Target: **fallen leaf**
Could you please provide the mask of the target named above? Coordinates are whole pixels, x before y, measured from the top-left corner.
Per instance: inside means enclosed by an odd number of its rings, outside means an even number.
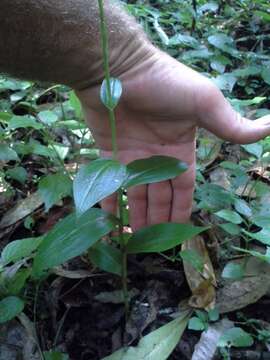
[[[104,358],[101,360],[136,360],[140,359],[155,360],[166,360],[173,350],[179,341],[187,325],[190,316],[190,312],[185,312],[176,319],[161,327],[142,338],[139,343],[137,347],[122,348],[117,351],[111,355]]]
[[[4,228],[12,225],[23,219],[32,213],[43,204],[43,202],[37,192],[36,192],[21,201],[13,208],[6,213],[3,217],[0,223],[0,228]]]
[[[212,164],[217,158],[219,155],[223,141],[221,140],[213,134],[204,129],[200,128],[198,132],[199,145],[197,149],[197,156],[199,165],[200,165],[205,168]]]
[[[198,253],[203,261],[203,270],[200,272],[195,269],[189,262],[183,261],[186,278],[192,293],[192,295],[189,301],[189,306],[197,308],[202,308],[208,310],[214,308],[215,304],[215,296],[216,279],[213,267],[207,250],[202,237],[198,236],[186,241],[182,246],[182,250],[192,250]]]
[[[249,257],[247,261],[246,268],[243,279],[239,281],[224,280],[224,279],[220,281],[223,287],[219,288],[217,292],[217,298],[216,307],[220,313],[226,313],[235,311],[243,308],[250,304],[255,303],[269,291],[270,287],[270,264],[263,262],[258,259],[254,257]],[[239,261],[235,263],[239,263]]]

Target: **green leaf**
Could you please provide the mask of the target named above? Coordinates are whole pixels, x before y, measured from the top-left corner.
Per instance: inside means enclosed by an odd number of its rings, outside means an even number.
[[[248,78],[246,77],[258,75],[261,73],[261,66],[253,65],[249,65],[251,66],[246,66],[246,67],[234,70],[233,73],[236,76],[242,78]],[[252,105],[251,103],[250,105]]]
[[[217,5],[219,4],[213,1],[209,1],[211,2],[207,2],[203,5],[199,6],[198,10],[197,10],[199,15],[203,15],[204,12],[214,12],[218,11],[219,6]]]
[[[129,240],[127,245],[127,249],[128,253],[162,252],[181,244],[185,241],[191,238],[208,229],[208,227],[198,227],[187,224],[169,223],[165,223],[163,224],[158,224],[143,228],[134,233]]]
[[[39,124],[34,117],[30,115],[26,115],[22,116],[13,116],[9,122],[8,128],[6,129],[10,130],[14,130],[20,128],[32,128],[38,130],[43,128],[43,126],[40,122]]]
[[[48,146],[48,150],[51,150],[53,154],[53,157],[60,158],[62,160],[64,160],[68,154],[69,150],[70,150],[69,146],[66,146],[62,144],[58,143],[52,143]]]
[[[233,328],[226,330],[221,337],[218,342],[218,346],[221,347],[232,347],[230,346],[237,347],[248,347],[253,345],[253,339],[251,335],[242,329],[238,327],[233,327]]]
[[[137,360],[141,359],[148,360],[167,360],[169,356],[172,352],[175,347],[178,343],[186,327],[191,312],[185,312],[178,318],[172,321],[147,335],[141,339],[137,347],[122,348],[111,355],[104,358],[101,360]]]
[[[120,250],[108,244],[98,242],[95,246],[94,246],[90,248],[88,253],[90,259],[93,264],[102,270],[116,274],[121,276],[122,272],[122,256]]]
[[[189,321],[188,325],[188,329],[197,331],[201,331],[204,330],[206,325],[200,318],[196,317],[192,317]]]
[[[70,259],[80,255],[101,238],[115,228],[116,222],[115,218],[111,215],[106,213],[99,209],[94,208],[87,211],[81,217],[77,218],[76,214],[71,214],[61,221],[57,223],[55,227],[45,236],[39,248],[34,260],[33,271],[37,277],[45,270],[61,264]]]
[[[137,185],[148,184],[161,181],[168,180],[174,178],[182,173],[187,170],[187,165],[178,159],[172,157],[164,156],[153,156],[149,158],[136,160],[132,162],[127,165],[127,178],[124,183],[124,187],[129,187]]]
[[[237,211],[237,212],[246,217],[249,218],[252,216],[252,211],[251,209],[245,200],[240,199],[236,199],[234,203],[234,206]]]
[[[254,15],[256,15],[256,16],[261,18],[261,19],[267,23],[269,23],[270,21],[270,16],[269,12],[260,10],[256,10],[255,12],[254,10]]]
[[[237,52],[237,51],[235,48],[234,42],[233,38],[226,35],[222,33],[217,33],[214,35],[212,35],[208,37],[208,42],[215,47],[221,50],[234,56],[236,56]]]
[[[46,110],[38,113],[38,119],[44,124],[50,126],[52,125],[58,120],[58,116],[53,112],[48,110]]]
[[[22,269],[17,272],[16,273],[6,284],[7,292],[10,295],[18,295],[22,290],[25,286],[25,284],[28,278],[30,277],[31,273],[31,269],[29,268],[25,269]]]
[[[87,165],[82,165],[74,181],[73,187],[75,204],[77,213],[81,214],[106,197],[113,193],[121,187],[126,176],[126,167],[117,161],[108,159],[98,159]]]
[[[72,181],[67,174],[59,173],[52,174],[41,178],[38,185],[38,192],[45,204],[45,210],[48,211],[53,205],[57,203],[63,198],[72,194]]]
[[[253,239],[257,240],[263,243],[263,244],[270,245],[270,229],[268,228],[264,228],[258,232],[255,233],[249,232],[243,229],[242,232],[247,235]]]
[[[269,227],[269,214],[268,216],[266,215],[257,215],[253,217],[252,216],[252,220],[253,224],[257,225],[258,227],[265,228]]]
[[[170,46],[180,45],[196,48],[199,46],[199,42],[193,37],[188,35],[178,34],[177,34],[170,38],[169,43]]]
[[[35,238],[29,238],[18,240],[13,241],[8,244],[3,250],[1,256],[1,263],[5,264],[5,265],[11,262],[15,262],[19,260],[29,256],[37,249],[40,244],[42,240],[42,237],[39,237]]]
[[[199,186],[196,191],[196,196],[200,201],[201,202],[197,205],[200,209],[204,209],[212,211],[215,211],[229,207],[233,203],[234,199],[234,194],[231,193],[220,186],[213,184],[206,183]]]
[[[266,66],[262,71],[261,75],[263,79],[265,82],[266,83],[269,85],[270,85],[270,73],[269,64],[267,68]],[[269,17],[270,19],[270,15],[269,13]]]
[[[18,156],[15,150],[11,149],[7,144],[0,144],[0,161],[4,161],[6,162],[11,161],[15,161],[19,160]]]
[[[232,248],[241,252],[244,253],[248,254],[257,258],[261,260],[262,261],[266,262],[270,264],[270,247],[267,247],[266,249],[266,253],[264,254],[261,253],[256,251],[243,249],[238,247],[234,247],[234,245]]]
[[[225,210],[221,210],[215,213],[215,215],[221,218],[234,224],[238,224],[242,223],[243,220],[239,214],[231,210],[223,209]]]
[[[238,225],[231,223],[226,223],[222,224],[219,224],[219,228],[220,227],[225,231],[231,235],[239,235],[241,232],[241,227],[238,226]]]
[[[20,313],[21,313],[24,307],[24,302],[20,299],[14,296],[9,296],[0,301],[0,324],[4,323],[8,321],[9,321],[15,317]]]
[[[226,279],[235,280],[239,280],[243,278],[244,274],[244,270],[243,265],[237,263],[231,262],[229,263],[227,263],[222,272],[222,277]]]
[[[51,351],[49,352],[43,352],[43,353],[45,360],[69,360],[69,358],[68,354],[61,353],[59,352]]]
[[[219,320],[220,315],[218,309],[214,308],[215,309],[210,309],[208,312],[208,314],[209,320],[214,322],[218,320]]]
[[[7,170],[6,173],[7,176],[23,184],[24,184],[27,179],[28,175],[27,176],[27,172],[24,167],[18,166]]]
[[[13,115],[12,113],[4,111],[0,111],[0,122],[3,122],[4,124],[8,124],[8,123],[12,117]]]
[[[187,262],[193,266],[198,272],[202,272],[203,271],[204,263],[203,259],[195,250],[191,249],[184,249],[186,250],[182,250],[179,254],[181,256],[182,260]]]
[[[217,77],[213,78],[212,79],[217,86],[218,86],[220,90],[225,90],[231,92],[233,89],[236,83],[237,79],[234,75],[229,73],[224,73],[226,74],[218,75]]]
[[[244,151],[246,151],[252,155],[259,159],[262,156],[263,152],[263,148],[262,144],[258,143],[255,143],[251,144],[242,145],[240,146],[246,150]]]
[[[110,85],[111,97],[111,101],[110,103],[109,95],[107,92],[107,86],[106,79],[103,80],[100,91],[100,97],[103,104],[109,109],[113,110],[117,105],[121,97],[122,93],[122,85],[120,80],[116,78],[110,78]]]
[[[74,109],[76,117],[80,119],[82,118],[82,108],[81,103],[79,99],[73,90],[69,94],[69,102],[72,108]]]

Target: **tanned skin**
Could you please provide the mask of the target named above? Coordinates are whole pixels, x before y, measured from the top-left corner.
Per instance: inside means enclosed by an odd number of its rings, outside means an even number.
[[[111,75],[121,78],[123,86],[123,94],[116,111],[119,158],[122,162],[127,163],[135,159],[157,155],[167,155],[176,157],[186,162],[189,166],[189,170],[174,180],[134,188],[129,191],[130,220],[133,230],[152,224],[169,221],[178,222],[186,222],[190,218],[195,176],[195,136],[197,127],[204,127],[223,139],[237,143],[252,143],[270,134],[270,115],[254,121],[249,120],[236,113],[214,84],[208,79],[172,58],[152,45],[134,19],[126,14],[118,3],[111,1],[105,1],[105,12],[109,30]],[[99,99],[99,87],[103,77],[97,1],[93,0],[38,0],[0,0],[0,71],[20,78],[54,82],[67,84],[75,89],[83,105],[86,120],[104,156],[111,156],[111,137],[107,113]],[[106,210],[114,212],[116,208],[116,200],[113,195],[101,204]]]

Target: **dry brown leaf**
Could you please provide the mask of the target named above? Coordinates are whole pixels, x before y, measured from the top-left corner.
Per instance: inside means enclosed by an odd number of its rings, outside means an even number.
[[[197,155],[198,163],[205,168],[212,164],[217,158],[219,155],[223,141],[205,129],[199,128],[198,133],[199,145],[197,151]]]
[[[182,246],[182,250],[193,250],[197,252],[199,256],[203,259],[204,267],[201,273],[196,270],[189,262],[183,261],[185,274],[188,283],[192,293],[192,295],[189,301],[189,305],[196,308],[202,308],[206,310],[211,309],[215,307],[216,293],[215,289],[216,285],[216,279],[214,270],[206,247],[203,239],[201,236],[197,236],[185,242]]]
[[[0,223],[0,228],[4,228],[13,225],[19,221],[22,220],[33,212],[43,204],[43,202],[37,192],[36,192],[21,201],[13,208],[6,213],[3,217]]]
[[[258,301],[262,297],[267,294],[270,289],[270,264],[263,262],[255,257],[251,257],[247,260],[245,276],[242,280],[237,281],[227,280],[222,280],[219,282],[223,282],[223,286],[217,292],[217,302],[216,307],[220,313],[226,313],[238,310],[243,308]]]
[[[210,175],[211,183],[220,186],[226,190],[231,190],[230,173],[230,171],[226,169],[219,167],[218,167],[210,173]],[[256,192],[252,183],[253,182],[249,182],[249,183],[241,185],[235,190],[235,194],[239,195],[240,196],[247,196],[250,198],[256,198],[257,196]]]

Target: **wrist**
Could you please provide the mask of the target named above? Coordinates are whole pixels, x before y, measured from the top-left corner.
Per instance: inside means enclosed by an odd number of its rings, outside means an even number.
[[[126,34],[126,36],[121,38],[118,43],[115,43],[114,39],[109,37],[109,56],[110,76],[113,77],[122,78],[127,73],[134,71],[147,61],[147,59],[152,58],[157,49],[153,46],[139,26],[137,24],[136,27],[132,33]],[[83,90],[87,88],[93,88],[100,85],[105,77],[101,43],[94,51],[96,55],[89,57],[94,60],[89,65],[89,62],[83,60],[87,58],[88,49],[82,49],[82,55],[77,58],[82,58],[82,68],[78,73],[78,77],[71,85],[76,90]]]

